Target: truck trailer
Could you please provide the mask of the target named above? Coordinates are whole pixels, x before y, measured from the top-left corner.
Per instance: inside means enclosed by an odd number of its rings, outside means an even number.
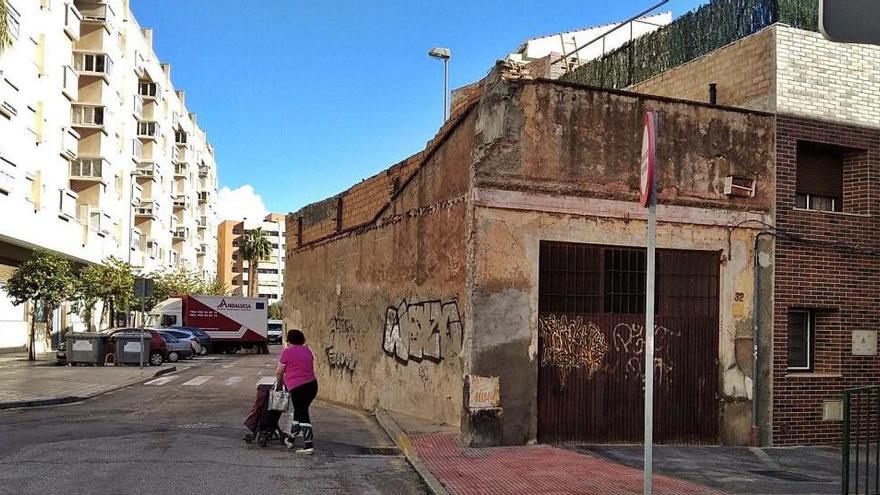
[[[172,327],[195,327],[204,330],[211,338],[211,351],[233,353],[243,348],[247,349],[254,348],[263,353],[268,353],[267,334],[268,304],[266,299],[225,296],[188,295],[170,298],[159,303],[150,310],[147,317],[147,326],[155,328]]]

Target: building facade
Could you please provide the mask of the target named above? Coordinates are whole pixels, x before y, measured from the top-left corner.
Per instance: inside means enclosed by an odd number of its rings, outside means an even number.
[[[266,298],[270,304],[281,303],[284,292],[284,285],[286,237],[285,214],[270,213],[261,221],[260,227],[270,244],[271,254],[267,259],[258,263],[258,297]],[[245,223],[241,221],[228,220],[220,223],[218,230],[218,262],[217,271],[219,281],[229,287],[235,295],[247,296],[250,282],[248,275],[249,263],[240,256],[239,244],[245,231]]]
[[[187,109],[184,94],[173,86],[170,66],[161,63],[152,46],[152,30],[140,28],[125,0],[81,1],[7,0],[13,43],[0,54],[0,208],[4,213],[0,221],[0,277],[7,277],[35,246],[56,251],[81,264],[99,263],[110,255],[129,262],[144,274],[183,266],[211,279],[216,273],[216,202],[217,176],[214,150],[193,114]],[[0,293],[0,327],[0,348],[21,346],[25,339],[25,308],[14,306]],[[77,316],[61,311],[53,328],[62,329],[77,325]]]
[[[641,439],[644,335],[645,211],[638,204],[642,123],[646,109],[660,114],[658,246],[657,439],[662,442],[743,444],[749,441],[752,398],[750,374],[752,317],[742,302],[753,297],[755,248],[766,255],[767,246],[757,242],[761,224],[770,222],[774,189],[771,114],[593,88],[534,78],[523,65],[502,63],[480,85],[477,95],[462,104],[425,150],[338,195],[289,215],[285,327],[303,329],[316,353],[323,397],[369,409],[380,407],[458,426],[471,444],[520,444],[536,441],[632,442]],[[756,185],[748,195],[727,186],[736,179]]]
[[[762,444],[836,443],[840,439],[842,390],[876,383],[880,376],[880,362],[875,345],[864,346],[863,342],[876,342],[879,259],[875,248],[878,238],[877,205],[870,199],[880,194],[880,186],[877,182],[880,152],[880,47],[829,42],[816,32],[777,24],[633,86],[634,91],[699,100],[707,99],[709,83],[716,85],[719,104],[764,110],[775,113],[774,134],[776,187],[774,209],[773,256],[763,261],[764,278],[773,288],[772,298],[757,301],[761,313],[758,386],[760,431]]]

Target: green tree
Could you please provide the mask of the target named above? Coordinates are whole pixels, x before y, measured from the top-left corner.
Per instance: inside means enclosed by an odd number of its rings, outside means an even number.
[[[270,256],[272,249],[271,244],[260,227],[254,229],[245,231],[239,249],[240,254],[244,260],[248,261],[248,297],[257,297],[259,284],[258,279],[258,268],[259,262],[266,259]]]
[[[5,49],[11,45],[12,41],[11,35],[8,23],[9,9],[6,0],[0,0],[0,53],[2,53]]]
[[[268,311],[268,319],[273,319],[278,320],[282,319],[283,316],[281,303],[274,303],[269,306]]]
[[[228,285],[223,283],[216,277],[208,281],[203,284],[203,290],[200,291],[200,293],[205,295],[222,296],[227,296],[231,293]]]
[[[127,312],[131,305],[134,295],[134,286],[135,280],[133,267],[126,262],[114,257],[108,257],[102,266],[103,282],[100,296],[103,303],[101,320],[103,321],[104,312],[109,309],[111,326],[116,326],[118,319],[118,311],[123,310]]]
[[[48,313],[46,332],[48,337],[52,334],[52,314],[55,308],[74,295],[75,282],[70,263],[64,256],[53,252],[41,249],[35,249],[31,257],[23,263],[2,287],[9,295],[14,305],[19,305],[29,301],[35,305],[43,305]],[[29,360],[35,360],[35,333],[36,311],[32,311],[31,324],[28,339],[28,348]]]
[[[89,331],[93,331],[93,322],[94,308],[98,301],[101,300],[104,271],[102,265],[88,265],[81,270],[76,278],[75,291],[75,307],[78,312],[86,323]]]
[[[154,280],[154,299],[149,306],[151,306],[168,298],[193,294],[200,294],[204,289],[204,282],[199,274],[185,268],[181,267],[173,270],[167,270],[153,273],[149,276]]]

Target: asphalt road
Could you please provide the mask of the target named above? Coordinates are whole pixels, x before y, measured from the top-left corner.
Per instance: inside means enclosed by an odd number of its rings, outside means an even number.
[[[363,413],[320,402],[312,407],[316,450],[313,456],[299,456],[275,441],[263,449],[240,441],[247,430],[241,425],[254,399],[256,382],[273,374],[274,356],[244,355],[218,358],[144,384],[135,385],[74,405],[0,411],[0,494],[18,495],[35,494],[274,494],[419,494],[427,492],[421,481],[373,419]]]

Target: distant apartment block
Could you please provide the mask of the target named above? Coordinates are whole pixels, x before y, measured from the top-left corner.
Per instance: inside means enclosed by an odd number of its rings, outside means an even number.
[[[81,264],[98,263],[112,255],[148,272],[185,266],[211,279],[216,274],[216,216],[217,174],[213,148],[186,104],[183,92],[173,88],[170,65],[160,63],[152,45],[153,31],[139,27],[126,0],[79,1],[47,0],[7,0],[12,44],[0,54],[0,212],[0,281],[5,280],[36,246],[56,251]],[[14,306],[0,292],[0,348],[24,345],[25,308]],[[77,323],[75,315],[59,314],[56,329],[70,328]]]
[[[260,262],[258,268],[258,296],[268,299],[270,303],[281,302],[284,291],[284,271],[286,238],[285,229],[285,215],[272,213],[266,216],[259,225],[270,244],[272,253],[269,258]],[[220,223],[218,230],[218,280],[228,286],[234,295],[247,295],[250,282],[248,276],[249,262],[243,259],[239,250],[241,241],[246,230],[243,221],[228,220]]]

